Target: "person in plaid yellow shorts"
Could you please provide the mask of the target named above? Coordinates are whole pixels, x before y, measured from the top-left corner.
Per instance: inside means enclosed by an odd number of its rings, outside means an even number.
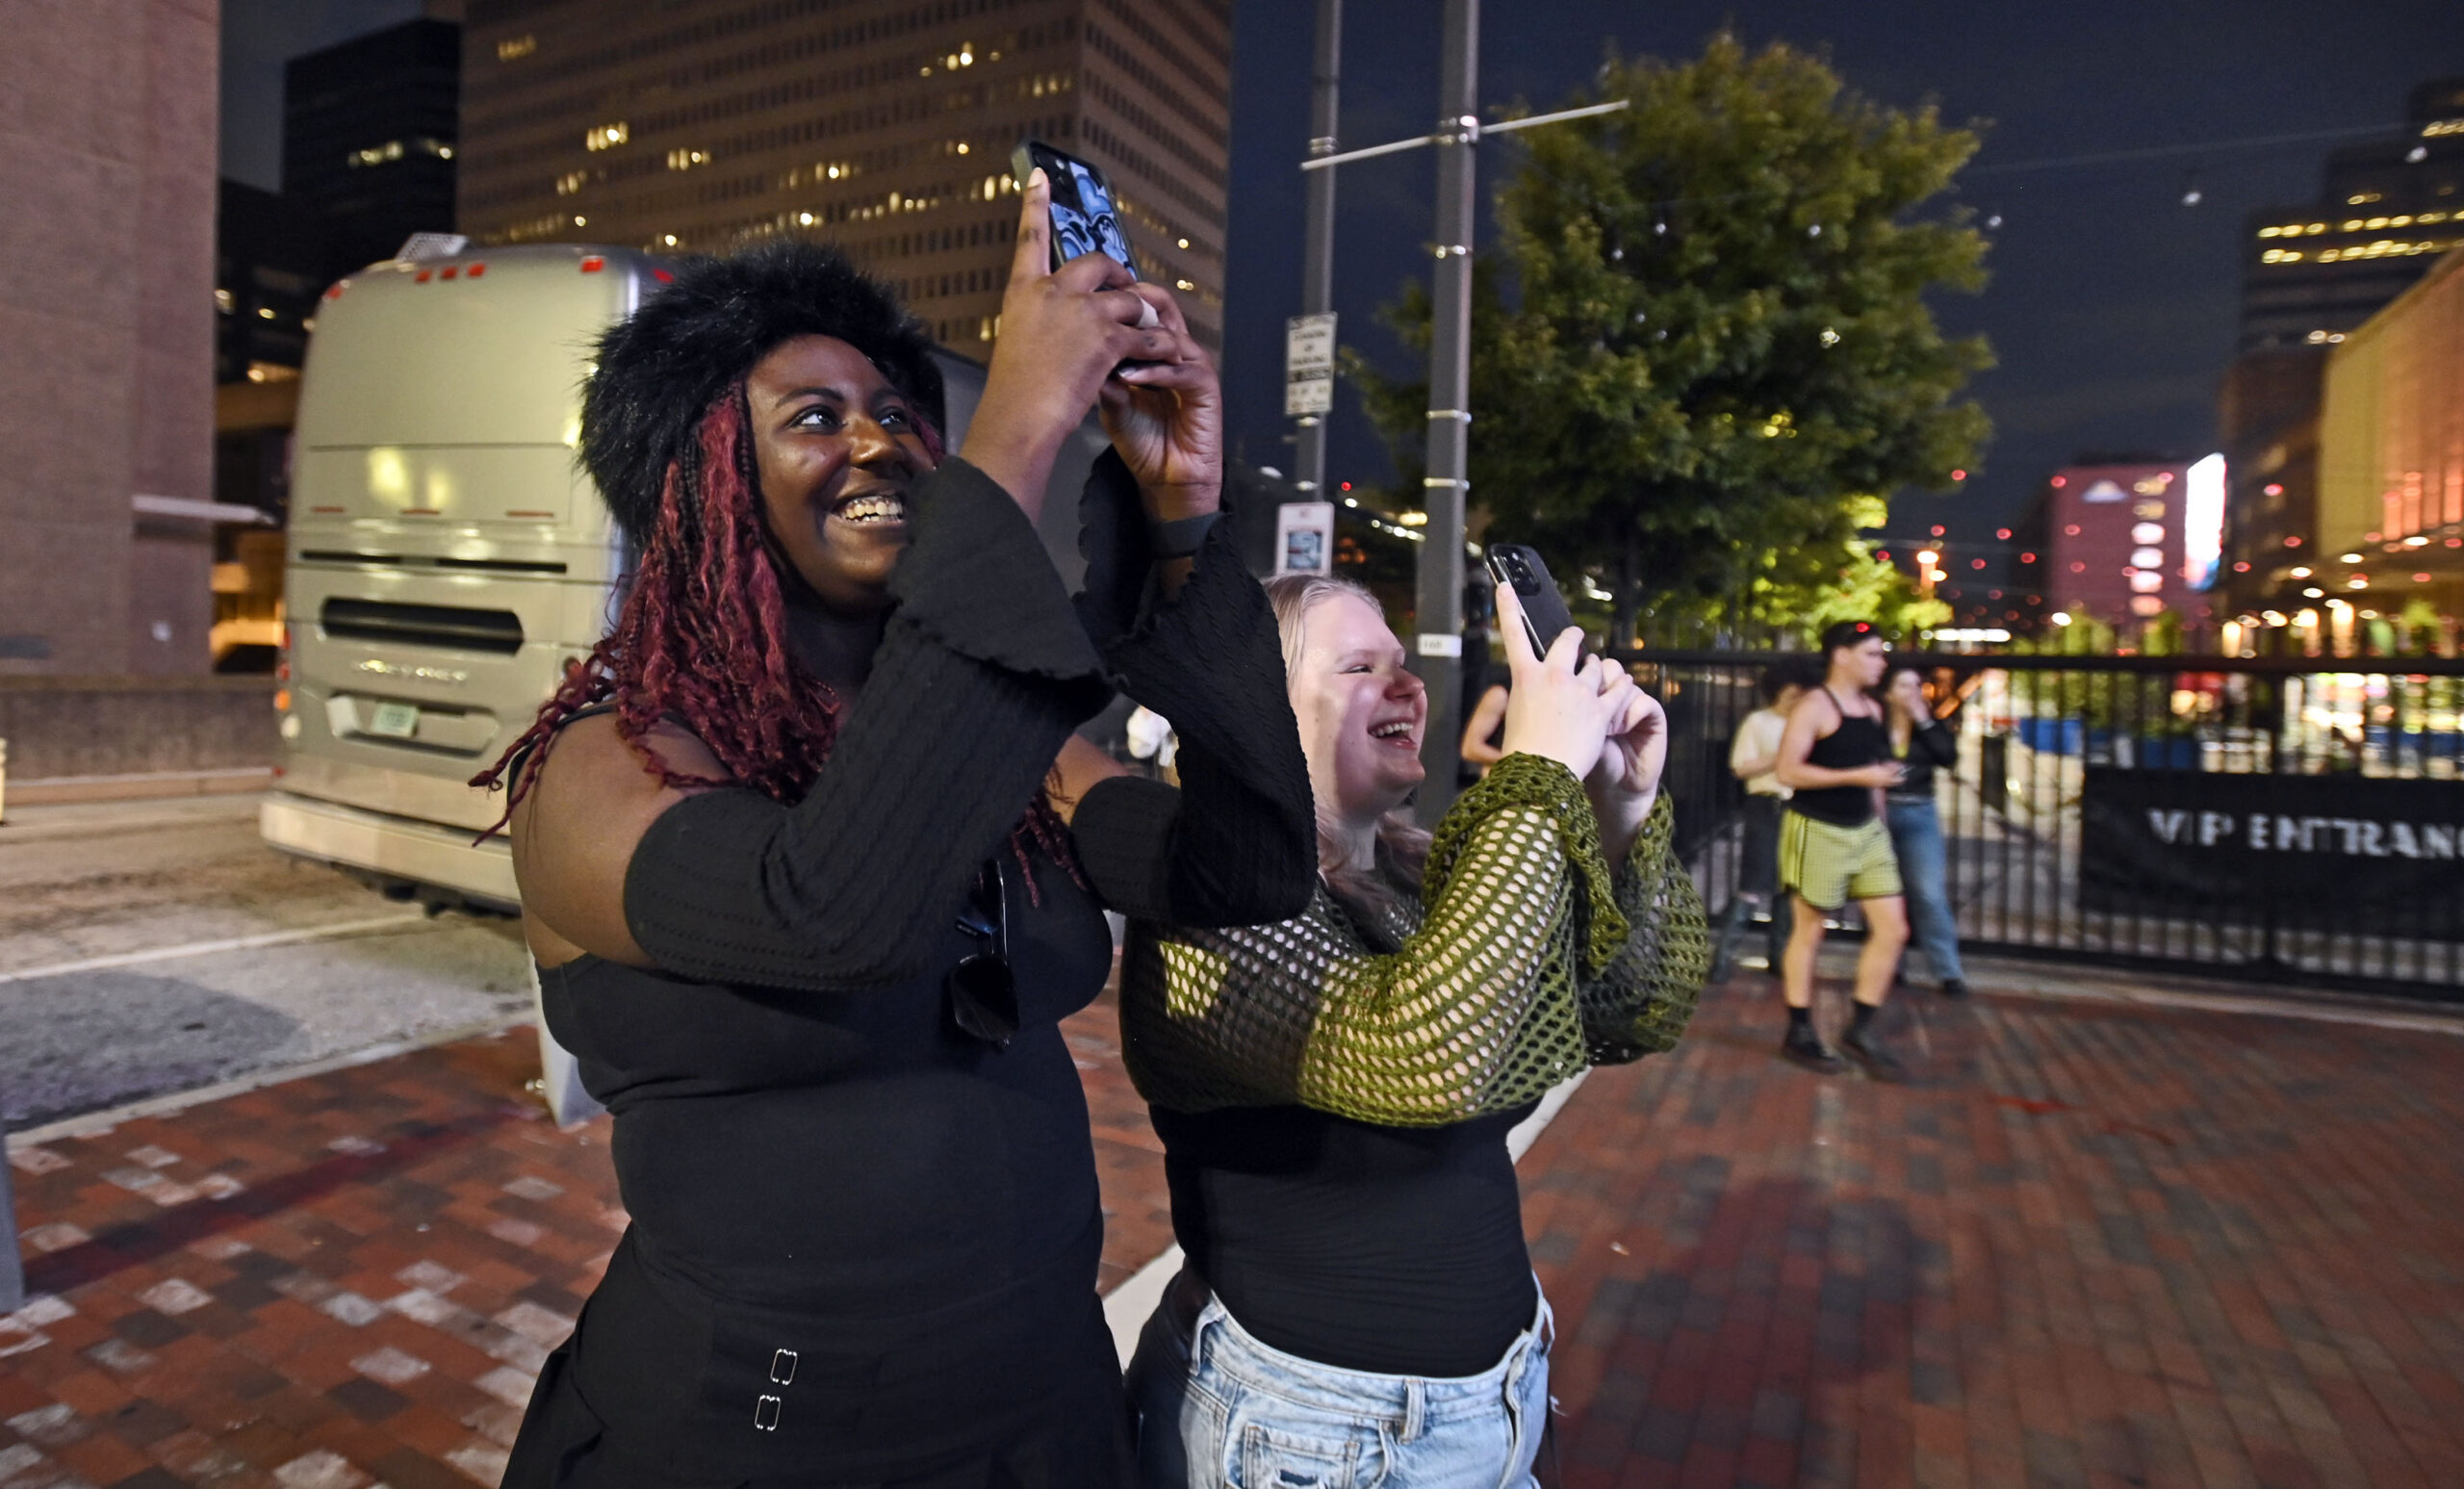
[[[1888,654],[1881,633],[1868,621],[1835,623],[1821,637],[1827,676],[1822,686],[1808,693],[1792,710],[1780,746],[1776,775],[1792,792],[1783,816],[1780,848],[1781,881],[1793,896],[1793,929],[1783,961],[1784,994],[1789,1020],[1782,1054],[1823,1074],[1844,1069],[1843,1053],[1879,1080],[1903,1079],[1902,1064],[1882,1042],[1874,1021],[1887,995],[1908,934],[1900,873],[1880,804],[1883,791],[1900,780],[1882,709],[1870,693],[1882,680]],[[1869,933],[1858,963],[1852,1025],[1835,1052],[1822,1039],[1811,1018],[1816,961],[1825,932],[1825,913],[1842,909],[1853,899],[1863,911]]]

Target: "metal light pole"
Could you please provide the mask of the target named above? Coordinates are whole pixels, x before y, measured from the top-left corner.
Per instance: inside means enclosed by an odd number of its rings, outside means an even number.
[[[1335,213],[1335,171],[1324,169],[1304,172],[1305,199],[1302,315],[1331,313],[1333,239]],[[1337,149],[1342,0],[1319,0],[1316,27],[1309,155],[1313,160],[1332,156]],[[1295,483],[1310,501],[1323,499],[1327,426],[1325,414],[1303,414],[1297,419]]]
[[[1311,150],[1299,168],[1311,177],[1303,291],[1307,314],[1330,310],[1333,167],[1435,145],[1438,165],[1433,317],[1424,502],[1426,519],[1418,564],[1413,668],[1427,686],[1429,726],[1421,750],[1427,776],[1417,796],[1420,820],[1433,827],[1454,800],[1459,767],[1462,604],[1465,575],[1464,516],[1468,488],[1468,397],[1476,144],[1482,133],[1505,133],[1625,110],[1625,99],[1482,125],[1476,116],[1478,0],[1446,0],[1441,113],[1435,133],[1338,153],[1334,146],[1340,0],[1320,0]],[[1323,477],[1323,416],[1299,418],[1297,484],[1320,496]]]
[[[1416,801],[1421,823],[1434,828],[1456,795],[1459,754],[1465,503],[1468,492],[1468,394],[1476,174],[1478,0],[1447,0],[1443,47],[1441,111],[1436,132],[1437,203],[1432,251],[1435,257],[1424,503],[1427,518],[1418,562],[1415,669],[1427,688],[1428,723],[1421,753],[1426,775]]]

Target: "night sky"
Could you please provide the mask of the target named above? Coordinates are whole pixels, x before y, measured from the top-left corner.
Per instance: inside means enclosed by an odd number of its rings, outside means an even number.
[[[1824,51],[1852,87],[1890,104],[1938,103],[1947,120],[1990,122],[1976,167],[2107,152],[2395,124],[2416,81],[2464,70],[2464,23],[2454,0],[2245,0],[2198,5],[2091,0],[2030,7],[1797,0],[1664,0],[1649,5],[1602,5],[1599,0],[1491,0],[1485,9],[1480,93],[1486,103],[1553,107],[1591,76],[1610,39],[1630,54],[1687,57],[1723,22],[1754,43],[1778,39]],[[1945,297],[1937,310],[1949,332],[1984,331],[2001,363],[1974,387],[1997,430],[1980,472],[1958,498],[1903,498],[1892,531],[1938,521],[1973,534],[2004,522],[2051,469],[2084,449],[2201,454],[2214,444],[2214,391],[2234,348],[2241,218],[2253,206],[2313,200],[2329,141],[2108,166],[1978,176],[1961,193],[1981,215],[2000,213],[1983,295]],[[1235,448],[1262,465],[1286,459],[1280,388],[1282,318],[1296,311],[1313,0],[1238,0],[1227,380]],[[278,171],[280,65],[285,57],[418,13],[417,0],[225,0],[224,144],[227,172],[270,187]],[[1335,290],[1344,341],[1402,372],[1408,368],[1373,315],[1406,276],[1425,273],[1434,164],[1421,151],[1342,168]],[[1432,0],[1347,0],[1342,144],[1348,148],[1427,131],[1436,111],[1439,6]],[[1378,480],[1388,474],[1382,446],[1340,389],[1328,479]],[[1517,161],[1503,139],[1483,146],[1484,194]],[[2181,205],[2194,170],[2202,203]]]

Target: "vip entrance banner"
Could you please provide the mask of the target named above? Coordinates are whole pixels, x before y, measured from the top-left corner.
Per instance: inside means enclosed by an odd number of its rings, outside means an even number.
[[[2084,773],[2078,878],[2080,910],[2115,913],[2176,912],[2229,923],[2357,932],[2437,940],[2464,937],[2464,781],[2366,778],[2357,774],[2274,775],[2088,766]]]

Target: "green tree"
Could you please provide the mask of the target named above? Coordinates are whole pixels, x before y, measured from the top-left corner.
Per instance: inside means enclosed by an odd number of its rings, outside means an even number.
[[[1796,625],[1847,598],[1907,622],[1930,618],[1908,585],[1857,538],[1861,516],[1879,526],[1879,500],[1900,486],[1950,487],[1953,470],[1975,465],[1988,422],[1959,392],[1991,359],[1981,339],[1946,340],[1924,303],[1929,290],[1981,287],[1984,244],[1960,209],[1916,212],[1942,193],[1979,141],[1925,110],[1893,110],[1858,97],[1818,58],[1781,44],[1752,53],[1725,33],[1686,64],[1610,57],[1588,102],[1627,98],[1627,112],[1525,133],[1528,156],[1497,197],[1500,247],[1476,272],[1471,445],[1472,497],[1505,532],[1598,578],[1610,592],[1614,635],[1628,639],[1643,615]],[[1426,383],[1384,377],[1350,353],[1346,364],[1413,485],[1420,471]],[[1427,348],[1429,298],[1416,284],[1386,314],[1409,344]]]

